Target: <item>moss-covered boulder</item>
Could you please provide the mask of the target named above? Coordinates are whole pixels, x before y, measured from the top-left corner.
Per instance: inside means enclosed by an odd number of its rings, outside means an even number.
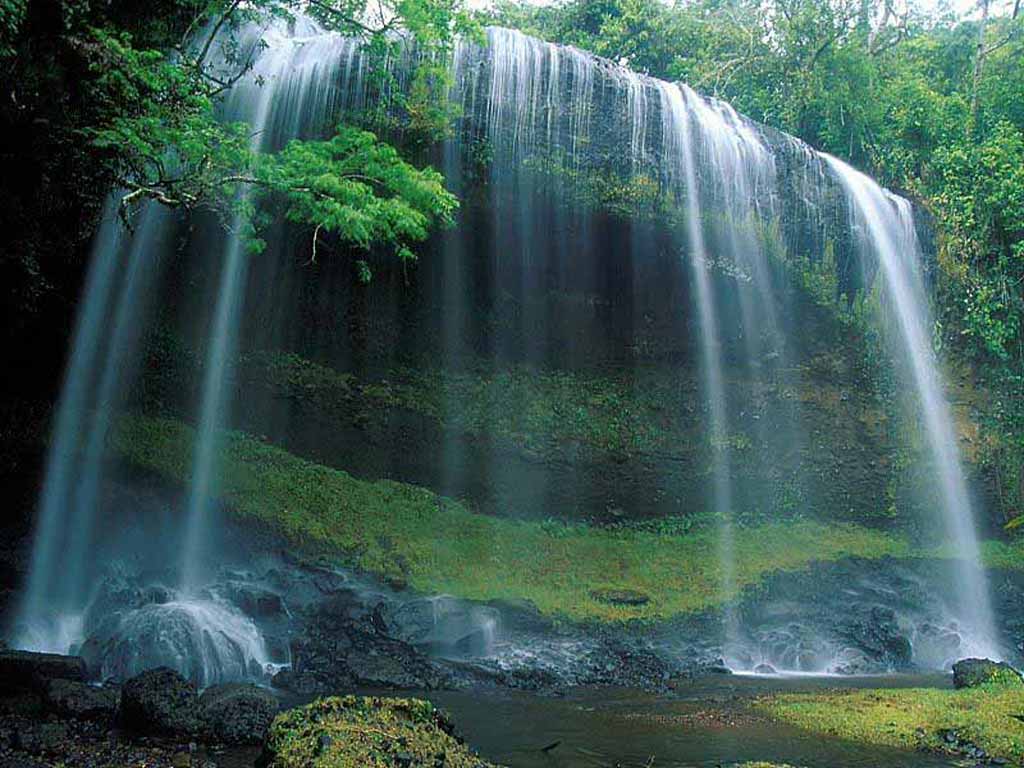
[[[1024,687],[1024,680],[1019,672],[1005,662],[997,662],[987,659],[969,658],[957,662],[953,668],[953,675],[954,687],[958,689],[978,687],[984,685],[1002,685]]]
[[[429,702],[423,700],[348,696],[321,699],[309,705],[282,713],[273,721],[260,765],[270,768],[410,768],[417,766],[444,766],[448,768],[494,768],[476,756],[454,734],[452,723]]]

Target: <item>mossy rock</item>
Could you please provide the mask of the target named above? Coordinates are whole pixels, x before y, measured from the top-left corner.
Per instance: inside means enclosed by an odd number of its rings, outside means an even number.
[[[455,734],[451,722],[429,702],[423,700],[348,696],[320,699],[306,706],[283,713],[273,721],[265,746],[265,752],[260,764],[266,768],[411,768],[415,766],[443,766],[447,768],[496,768],[472,753]]]
[[[631,589],[607,589],[603,588],[590,591],[591,598],[599,602],[611,605],[637,607],[645,605],[650,602],[650,597],[642,592]]]
[[[954,687],[958,689],[979,687],[988,685],[1003,686],[1024,687],[1024,680],[1019,672],[1008,664],[985,659],[972,658],[959,661],[953,666]]]

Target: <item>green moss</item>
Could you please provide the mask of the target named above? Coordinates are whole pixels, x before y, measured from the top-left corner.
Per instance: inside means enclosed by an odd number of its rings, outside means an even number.
[[[983,560],[989,567],[1016,570],[1024,569],[1024,538],[1018,538],[1011,541],[989,540],[982,542],[981,547]]]
[[[453,735],[451,723],[426,700],[377,698],[348,696],[341,698],[326,698],[279,715],[272,724],[266,744],[269,768],[391,768],[402,765],[442,765],[452,768],[487,768],[491,765],[479,759]]]
[[[1020,687],[1024,686],[1020,673],[1005,666],[999,666],[990,671],[986,684],[1001,687]]]
[[[992,756],[1018,763],[1024,759],[1024,723],[1013,716],[1024,714],[1024,690],[1018,687],[986,686],[960,691],[927,689],[831,691],[811,694],[786,694],[760,700],[755,706],[776,719],[809,731],[870,744],[944,751],[951,749],[943,736],[949,731],[954,731],[959,741],[979,745]]]
[[[396,576],[422,592],[444,592],[472,599],[527,599],[544,613],[580,620],[653,619],[710,608],[723,602],[716,530],[708,527],[679,532],[622,527],[616,529],[510,520],[476,514],[459,503],[414,486],[390,481],[369,482],[304,460],[242,434],[233,432],[225,437],[221,492],[229,507],[244,520],[285,537],[296,551],[312,557],[328,557],[383,576]],[[802,522],[768,524],[736,530],[736,589],[756,584],[770,571],[803,569],[816,560],[830,561],[852,556],[873,558],[912,555],[906,542],[890,534],[851,525]],[[179,421],[133,416],[121,422],[115,436],[116,448],[130,462],[179,483],[188,480],[193,430]],[[598,598],[609,590],[632,590],[649,598],[643,604],[614,604]]]

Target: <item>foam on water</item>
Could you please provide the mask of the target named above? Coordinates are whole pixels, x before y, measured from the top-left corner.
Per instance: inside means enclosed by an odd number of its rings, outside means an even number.
[[[165,666],[176,670],[201,687],[237,680],[264,680],[275,671],[261,634],[253,621],[228,604],[214,599],[177,598],[167,603],[145,605],[122,615],[99,653],[99,677],[126,680],[144,670]]]

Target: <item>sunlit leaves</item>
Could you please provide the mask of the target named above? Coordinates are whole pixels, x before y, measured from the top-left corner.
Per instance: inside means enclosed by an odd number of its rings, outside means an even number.
[[[398,256],[408,252],[403,243],[426,239],[433,224],[450,222],[457,204],[455,198],[446,191],[440,174],[430,169],[418,169],[403,160],[394,148],[381,142],[372,133],[340,125],[335,136],[325,141],[292,141],[280,153],[258,157],[255,179],[266,193],[280,196],[284,203],[286,217],[291,221],[319,227],[358,247],[368,248],[375,243],[390,243],[399,248]]]

